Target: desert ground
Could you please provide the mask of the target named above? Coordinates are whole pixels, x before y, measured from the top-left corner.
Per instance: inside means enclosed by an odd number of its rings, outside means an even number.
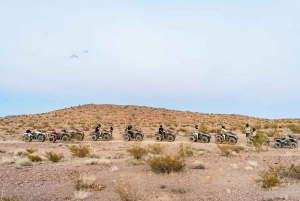
[[[260,171],[268,169],[268,165],[277,166],[281,164],[288,169],[291,164],[300,164],[300,149],[280,148],[275,150],[273,137],[290,133],[298,138],[298,129],[300,121],[296,119],[271,120],[238,115],[205,114],[186,111],[177,111],[155,108],[133,106],[89,105],[74,107],[37,115],[32,114],[31,118],[27,115],[7,117],[0,119],[0,187],[2,200],[152,200],[256,200],[300,200],[300,190],[299,180],[291,178],[280,178],[280,184],[269,188],[264,188],[258,180]],[[160,143],[163,150],[157,155],[178,155],[181,145],[190,147],[191,156],[181,155],[186,165],[180,172],[156,173],[146,161],[156,154],[150,153],[146,154],[140,159],[136,159],[126,150],[136,145],[146,148]],[[83,141],[72,140],[67,142],[58,141],[54,143],[33,141],[28,143],[23,141],[23,132],[27,129],[41,129],[48,132],[54,129],[58,130],[64,128],[72,129],[77,128],[85,131],[85,137]],[[227,157],[218,147],[215,143],[214,133],[218,131],[221,124],[240,136],[237,145],[245,149],[239,153],[232,151]],[[265,132],[271,141],[270,146],[258,151],[253,147],[246,146],[246,138],[242,128],[247,122]],[[99,122],[104,129],[114,125],[113,139],[109,141],[91,141],[89,134]],[[198,124],[200,128],[206,130],[212,134],[212,139],[209,143],[189,142],[188,135],[194,124]],[[143,141],[139,142],[134,141],[124,142],[121,135],[129,122],[136,128],[142,130],[145,134]],[[157,143],[154,138],[154,133],[160,124],[175,131],[177,135],[175,142],[162,141]],[[73,157],[69,147],[80,145],[89,147],[90,154],[85,157]],[[52,162],[45,157],[45,153],[50,151],[63,154],[64,158],[58,162]],[[32,155],[25,150],[37,150],[34,154],[40,156],[43,161],[33,162],[28,161],[28,155]],[[80,182],[87,184],[79,189],[75,182]]]

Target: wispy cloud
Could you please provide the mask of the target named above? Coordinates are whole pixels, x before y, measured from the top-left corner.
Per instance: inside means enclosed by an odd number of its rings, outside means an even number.
[[[79,57],[77,55],[73,54],[69,57],[72,59],[78,59]]]

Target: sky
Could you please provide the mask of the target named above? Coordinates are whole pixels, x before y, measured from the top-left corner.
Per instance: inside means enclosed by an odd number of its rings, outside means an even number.
[[[300,118],[300,0],[254,0],[250,1],[228,0],[167,0],[163,1],[151,0],[78,0],[50,1],[28,0],[24,1],[10,0],[0,2],[0,116],[39,113],[85,104],[105,104],[136,105],[206,113],[229,114],[239,114],[272,119],[287,118]]]

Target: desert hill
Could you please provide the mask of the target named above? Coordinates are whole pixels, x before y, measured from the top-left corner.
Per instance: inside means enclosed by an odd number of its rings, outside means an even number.
[[[142,129],[146,129],[151,131],[157,128],[161,123],[165,127],[186,134],[190,131],[195,124],[199,125],[201,130],[205,130],[213,133],[217,131],[222,125],[226,125],[226,128],[232,131],[243,131],[246,123],[261,130],[265,130],[270,135],[279,134],[284,131],[289,131],[293,134],[300,133],[300,119],[289,119],[275,120],[232,114],[209,114],[196,112],[171,110],[162,108],[155,108],[143,106],[121,105],[115,105],[105,104],[101,105],[93,104],[78,106],[52,111],[47,113],[12,116],[0,119],[0,131],[6,132],[7,134],[20,133],[27,129],[41,129],[45,131],[49,131],[53,129],[63,129],[61,128],[73,129],[77,128],[86,131],[93,130],[98,123],[101,123],[104,129],[112,125],[119,130],[123,130],[128,123],[132,124],[134,128]]]

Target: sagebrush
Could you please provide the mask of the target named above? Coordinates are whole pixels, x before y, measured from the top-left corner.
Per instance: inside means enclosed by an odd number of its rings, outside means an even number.
[[[44,155],[44,156],[48,158],[48,160],[49,160],[55,163],[60,161],[60,160],[64,158],[64,155],[62,153],[58,154],[57,154],[52,151],[47,152],[47,150]]]
[[[183,170],[186,165],[185,161],[181,156],[177,155],[173,157],[169,155],[159,155],[151,157],[150,157],[146,160],[147,164],[151,167],[153,171],[159,173],[163,173],[178,172]]]
[[[130,148],[125,151],[129,152],[134,158],[138,159],[141,159],[144,155],[148,154],[148,150],[147,149],[142,147],[138,144],[134,145]]]
[[[81,145],[77,146],[75,145],[71,145],[73,146],[69,147],[70,153],[71,151],[72,156],[77,157],[78,157],[82,158],[87,156],[90,155],[91,149],[89,146],[85,146]]]

